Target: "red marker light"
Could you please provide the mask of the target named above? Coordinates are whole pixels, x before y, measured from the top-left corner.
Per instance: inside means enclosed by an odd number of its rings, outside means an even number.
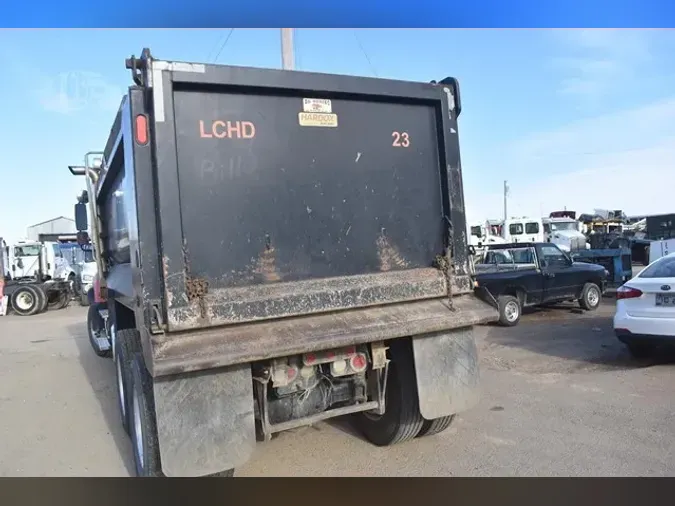
[[[136,142],[141,145],[147,144],[149,135],[148,134],[148,121],[146,115],[138,114],[135,119],[135,130]]]
[[[367,359],[364,354],[360,353],[350,358],[350,365],[352,369],[356,372],[361,372],[365,370],[367,366]]]

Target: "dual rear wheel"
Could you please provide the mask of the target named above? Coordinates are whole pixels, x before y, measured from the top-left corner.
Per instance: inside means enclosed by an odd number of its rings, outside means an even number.
[[[45,311],[48,306],[48,301],[47,294],[41,285],[34,284],[26,284],[20,286],[13,291],[11,298],[11,302],[12,308],[17,315],[24,316],[30,316]]]
[[[448,428],[454,419],[454,415],[431,420],[424,419],[420,413],[414,364],[410,340],[400,339],[391,343],[390,350],[392,360],[389,367],[385,397],[385,412],[382,416],[366,412],[355,414],[355,423],[357,427],[368,441],[378,446],[387,446],[408,441],[417,437],[428,436],[440,433]]]
[[[140,477],[162,477],[161,464],[154,403],[154,396],[152,379],[145,366],[140,345],[140,337],[138,331],[134,329],[115,330],[114,323],[111,327],[115,348],[115,363],[118,405],[123,426],[131,439],[136,475]],[[230,469],[209,477],[230,477],[234,475],[234,470]]]

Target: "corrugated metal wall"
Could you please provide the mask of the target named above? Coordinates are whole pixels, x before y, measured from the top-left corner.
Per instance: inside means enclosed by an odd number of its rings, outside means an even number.
[[[61,235],[76,234],[77,232],[74,220],[63,217],[59,217],[39,224],[37,224],[27,228],[27,239],[38,241],[40,234]]]

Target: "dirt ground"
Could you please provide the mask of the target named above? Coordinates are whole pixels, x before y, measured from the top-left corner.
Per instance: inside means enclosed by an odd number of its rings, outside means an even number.
[[[613,301],[609,299],[595,313],[579,313],[569,306],[531,312],[514,328],[480,327],[476,331],[481,356],[482,402],[474,409],[461,415],[450,429],[439,435],[387,448],[374,448],[359,437],[343,419],[284,433],[267,444],[259,444],[251,461],[237,472],[237,476],[546,476],[663,476],[675,474],[675,395],[675,361],[670,355],[639,361],[632,359],[612,334]],[[114,368],[111,361],[94,356],[86,336],[86,308],[74,307],[26,318],[12,316],[0,317],[0,476],[129,476],[132,472],[131,445],[120,424],[115,398]]]

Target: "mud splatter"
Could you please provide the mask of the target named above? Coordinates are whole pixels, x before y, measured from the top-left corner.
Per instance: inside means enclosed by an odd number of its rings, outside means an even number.
[[[392,245],[387,237],[386,237],[384,229],[383,229],[379,237],[377,238],[376,243],[380,265],[380,270],[386,272],[395,269],[404,269],[408,267],[408,262],[403,258],[398,250]]]

